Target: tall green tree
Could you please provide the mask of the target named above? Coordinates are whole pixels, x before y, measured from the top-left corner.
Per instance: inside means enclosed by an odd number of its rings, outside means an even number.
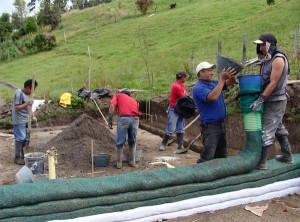
[[[12,30],[12,25],[10,21],[10,14],[8,13],[2,13],[1,17],[0,18],[0,42],[3,42],[10,39],[10,33],[11,35],[13,28]]]

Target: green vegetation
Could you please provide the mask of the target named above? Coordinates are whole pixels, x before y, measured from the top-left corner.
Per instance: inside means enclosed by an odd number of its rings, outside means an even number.
[[[255,57],[255,46],[251,43],[263,32],[270,31],[278,38],[279,48],[289,56],[292,68],[290,77],[299,78],[300,69],[299,60],[292,60],[293,48],[293,42],[295,26],[300,24],[300,5],[297,0],[277,0],[275,5],[268,6],[266,1],[256,0],[249,1],[245,0],[204,1],[178,0],[176,8],[170,11],[169,6],[170,2],[165,0],[157,1],[149,8],[146,15],[142,15],[136,8],[135,1],[129,0],[116,0],[109,3],[100,5],[82,10],[74,10],[62,15],[62,21],[52,33],[56,38],[57,46],[50,51],[45,51],[0,63],[0,79],[8,83],[22,87],[25,80],[31,78],[33,73],[39,83],[35,94],[35,98],[44,98],[45,93],[50,98],[59,98],[62,93],[71,91],[70,81],[74,90],[80,89],[84,82],[88,87],[88,47],[91,52],[91,89],[99,88],[106,86],[110,88],[131,88],[145,90],[144,94],[139,92],[139,97],[148,99],[157,94],[168,94],[172,83],[178,70],[185,70],[190,73],[194,72],[191,67],[191,61],[192,49],[195,53],[195,66],[202,61],[215,62],[217,53],[217,42],[222,41],[222,55],[242,61],[242,44],[243,36],[246,35],[248,40],[247,49],[247,60]],[[0,85],[0,92],[3,100],[8,101],[13,100],[13,91]],[[49,32],[51,26],[38,30],[38,34]],[[251,69],[243,71],[249,73],[257,71]],[[143,56],[147,54],[147,66]],[[190,83],[196,82],[194,78]],[[141,38],[140,32],[145,38]]]

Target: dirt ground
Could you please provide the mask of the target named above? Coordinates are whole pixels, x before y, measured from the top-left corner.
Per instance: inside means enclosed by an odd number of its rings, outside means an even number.
[[[107,176],[126,173],[138,170],[150,170],[161,167],[166,167],[164,161],[175,167],[186,165],[194,165],[200,154],[190,151],[185,154],[176,154],[172,153],[178,148],[175,142],[164,151],[157,151],[161,141],[161,137],[152,134],[139,128],[137,149],[142,150],[142,156],[136,168],[129,167],[124,157],[123,167],[120,171],[115,168],[114,142],[116,126],[112,131],[98,121],[86,115],[82,115],[73,122],[68,125],[62,126],[53,126],[40,128],[38,123],[31,131],[31,143],[29,149],[25,152],[44,152],[54,146],[57,150],[58,154],[58,162],[56,166],[57,174],[57,178],[86,177],[92,177],[91,153],[92,143],[93,139],[93,154],[104,153],[108,153],[112,155],[111,161],[107,167],[94,167],[94,177]],[[174,222],[219,221],[273,221],[277,222],[288,221],[286,222],[300,221],[300,196],[297,194],[281,198],[249,204],[249,206],[264,206],[268,204],[267,210],[263,213],[262,217],[257,216],[249,211],[245,211],[245,205],[229,208],[222,210],[198,214],[187,217],[168,220]],[[3,130],[0,134],[0,170],[1,174],[0,181],[0,185],[8,185],[15,184],[15,175],[21,167],[13,163],[14,151],[14,142],[12,130]],[[45,174],[48,170],[47,160],[45,163]],[[124,155],[128,152],[128,148],[124,147]],[[153,162],[164,162],[152,165]]]

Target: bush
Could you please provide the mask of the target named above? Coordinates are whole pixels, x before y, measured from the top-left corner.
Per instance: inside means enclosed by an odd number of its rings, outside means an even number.
[[[24,22],[23,24],[23,28],[25,32],[26,34],[27,32],[27,34],[36,32],[38,30],[38,26],[35,18],[33,17],[27,17]]]
[[[137,5],[138,10],[140,10],[141,11],[143,15],[145,15],[150,7],[154,2],[153,0],[136,0],[135,4]]]
[[[35,40],[35,44],[38,50],[38,51],[49,50],[50,50],[56,46],[56,39],[54,35],[52,34],[40,34],[36,36],[34,42]]]

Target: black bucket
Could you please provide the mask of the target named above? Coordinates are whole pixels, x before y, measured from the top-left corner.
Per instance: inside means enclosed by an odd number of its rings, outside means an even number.
[[[218,73],[221,73],[224,68],[225,70],[230,67],[235,69],[236,73],[234,74],[236,75],[244,68],[241,63],[238,62],[233,59],[224,57],[225,56],[219,55],[217,57],[217,67]]]
[[[93,157],[94,165],[97,167],[107,167],[109,164],[111,158],[111,154],[101,153],[102,154],[94,155]]]

